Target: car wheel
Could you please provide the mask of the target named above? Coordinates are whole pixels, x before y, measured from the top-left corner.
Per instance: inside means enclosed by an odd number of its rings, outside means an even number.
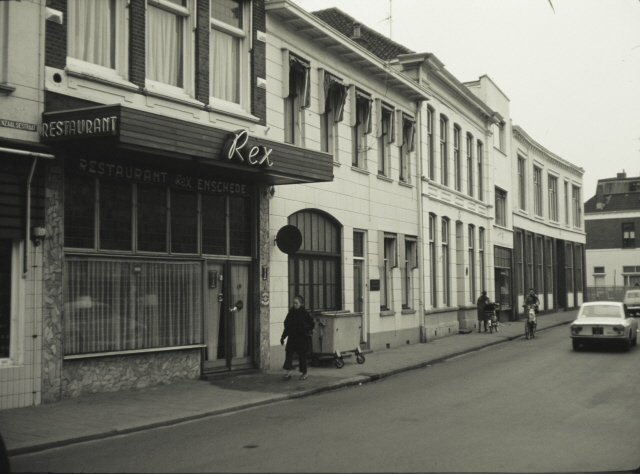
[[[573,350],[576,351],[580,351],[581,349],[581,345],[580,341],[576,339],[572,339]]]
[[[625,339],[622,344],[622,350],[623,352],[627,352],[630,350],[631,344],[631,336],[628,337],[630,338],[625,338]]]

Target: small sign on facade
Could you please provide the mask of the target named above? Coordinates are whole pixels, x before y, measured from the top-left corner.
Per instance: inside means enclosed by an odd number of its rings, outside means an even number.
[[[371,279],[370,282],[369,287],[370,291],[380,291],[380,280],[378,279]]]
[[[8,128],[13,128],[13,129],[29,131],[36,132],[37,128],[36,124],[33,124],[4,119],[0,119],[0,126]]]

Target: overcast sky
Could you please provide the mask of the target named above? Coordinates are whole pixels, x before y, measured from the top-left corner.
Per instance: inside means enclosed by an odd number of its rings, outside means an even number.
[[[628,176],[640,176],[640,0],[550,0],[532,0],[292,0],[307,11],[337,7],[372,28],[414,51],[434,53],[460,82],[472,81],[485,74],[493,79],[510,100],[512,124],[519,125],[536,141],[552,152],[584,169],[584,200],[594,195],[598,179],[614,177],[624,169]],[[392,7],[391,31],[389,21],[390,3]]]

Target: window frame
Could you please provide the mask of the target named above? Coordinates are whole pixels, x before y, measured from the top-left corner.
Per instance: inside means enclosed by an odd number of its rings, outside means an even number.
[[[507,191],[497,187],[495,187],[495,215],[496,225],[503,227],[507,227]]]
[[[459,125],[454,123],[453,128],[453,144],[454,178],[454,187],[456,191],[461,191],[461,150],[460,152],[461,144],[461,137],[462,131]]]
[[[437,297],[437,277],[438,273],[437,268],[437,253],[436,244],[437,228],[436,230],[437,216],[431,212],[429,215],[429,228],[430,272],[430,290],[431,294],[430,296],[431,304],[433,308],[437,307],[438,298]]]
[[[470,197],[474,197],[474,158],[473,154],[474,150],[474,139],[473,135],[469,132],[467,132],[466,137],[466,143],[467,165],[467,193]]]
[[[470,301],[474,301],[476,293],[476,283],[475,279],[476,275],[475,248],[475,226],[472,224],[468,224],[468,245],[469,261]]]
[[[635,222],[621,222],[622,236],[622,249],[635,249],[636,247],[635,226]]]
[[[576,228],[582,228],[582,214],[581,191],[581,187],[574,185],[572,185],[573,214],[573,226]]]
[[[373,99],[371,94],[352,85],[352,91],[350,99],[352,101],[351,106],[352,117],[351,118],[351,132],[352,145],[351,150],[352,158],[351,163],[352,167],[366,170],[369,146],[367,144],[367,136],[371,131],[371,127],[373,108]],[[369,113],[368,122],[360,120],[362,114],[366,119],[366,104],[368,104]]]
[[[381,101],[379,103],[379,111],[380,115],[378,119],[379,123],[379,133],[377,141],[378,155],[378,175],[388,177],[390,173],[391,151],[391,145],[394,141],[395,129],[394,117],[396,112],[394,107]],[[385,121],[387,124],[387,130],[385,134]]]
[[[519,208],[524,211],[526,211],[526,160],[518,154],[518,178]]]
[[[209,35],[214,29],[239,39],[240,43],[238,50],[239,58],[238,78],[239,82],[238,88],[239,102],[235,102],[229,101],[213,96],[212,89],[212,82],[214,78],[213,66],[214,62],[211,47],[209,49],[209,83],[208,87],[209,95],[209,106],[213,108],[239,112],[251,113],[251,105],[250,101],[251,97],[250,52],[251,47],[250,42],[252,23],[252,15],[251,17],[252,4],[251,0],[240,0],[242,11],[242,28],[235,27],[215,18],[211,14],[211,4],[216,0],[209,0]]]
[[[175,86],[167,84],[148,78],[147,68],[150,55],[147,48],[145,51],[145,91],[158,95],[181,99],[191,102],[195,102],[195,34],[197,18],[196,0],[185,0],[187,6],[185,7],[175,4],[166,0],[147,0],[146,13],[145,35],[149,35],[149,29],[148,14],[149,8],[158,8],[182,18],[184,22],[182,27],[183,55],[183,71],[182,86]],[[146,45],[149,37],[145,36]]]
[[[440,126],[439,135],[440,147],[441,171],[441,183],[445,186],[449,186],[448,153],[448,124],[449,120],[444,114],[440,114],[439,121],[439,128]]]
[[[478,198],[480,201],[484,201],[483,166],[484,159],[483,161],[484,146],[482,140],[476,140],[476,154],[478,170],[477,174],[478,184]]]
[[[380,292],[381,297],[380,304],[380,311],[393,311],[394,304],[393,297],[393,279],[392,270],[397,267],[397,234],[383,233],[383,249],[382,264],[380,279],[381,283]]]
[[[535,166],[533,168],[533,176],[534,198],[534,214],[539,217],[543,217],[543,208],[542,185],[542,168]]]
[[[434,131],[434,124],[435,110],[431,107],[427,105],[427,128],[428,150],[428,178],[435,181],[435,154]]]
[[[549,202],[549,220],[556,222],[560,221],[559,220],[558,197],[558,178],[550,174],[548,176],[548,182],[549,194],[548,198]]]

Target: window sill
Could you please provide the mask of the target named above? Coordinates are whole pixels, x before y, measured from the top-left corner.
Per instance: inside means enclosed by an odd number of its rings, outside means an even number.
[[[191,106],[195,106],[200,108],[204,108],[205,104],[194,99],[184,92],[175,92],[169,89],[166,89],[160,86],[156,86],[147,81],[146,86],[143,90],[146,95],[163,99],[178,103],[180,103]]]
[[[394,180],[385,175],[378,174],[377,177],[379,179],[383,181],[385,181],[390,183],[394,182],[392,181]]]
[[[89,68],[84,68],[77,64],[74,64],[68,57],[67,61],[67,65],[64,69],[66,74],[70,76],[92,81],[116,87],[135,92],[139,91],[139,87],[132,83],[126,80],[121,76],[115,73],[115,70],[112,75],[108,73],[102,74]]]
[[[254,116],[239,106],[235,107],[231,104],[214,98],[210,98],[210,103],[204,107],[209,112],[219,113],[224,115],[236,117],[256,123],[257,123],[261,120],[258,117]]]
[[[400,180],[398,181],[399,185],[412,189],[413,187],[414,189],[414,185],[410,184],[410,183]]]
[[[370,172],[362,168],[355,166],[352,165],[351,168],[354,171],[362,174],[369,175],[370,173]]]
[[[0,84],[0,95],[9,95],[14,92],[16,88],[12,86],[9,86],[5,84]]]
[[[408,308],[409,309],[403,309],[401,313],[403,315],[415,314],[417,310]]]
[[[160,352],[206,348],[206,344],[196,344],[192,345],[171,347],[146,349],[132,350],[118,351],[99,353],[85,354],[63,356],[63,360],[85,359],[90,358],[114,356],[136,354]]]
[[[380,317],[384,317],[395,316],[395,311],[389,310],[381,310],[380,313]]]
[[[513,229],[508,228],[502,225],[496,224],[494,224],[494,227],[499,228],[505,230],[509,232],[513,232]]]
[[[333,163],[334,167],[340,167],[341,165],[342,164],[338,161],[334,161]]]

